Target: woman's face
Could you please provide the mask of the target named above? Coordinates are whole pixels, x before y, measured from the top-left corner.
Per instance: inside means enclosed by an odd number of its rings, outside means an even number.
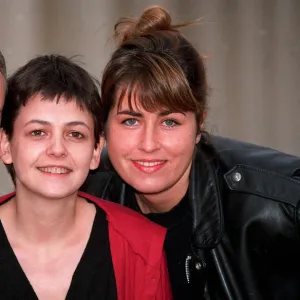
[[[171,209],[181,198],[185,193],[188,186],[189,174],[195,145],[200,141],[200,134],[197,134],[198,125],[196,122],[195,114],[191,112],[182,113],[163,109],[153,112],[149,112],[138,106],[133,106],[132,110],[129,109],[128,101],[125,96],[121,106],[115,105],[109,114],[106,129],[107,148],[110,159],[115,169],[121,177],[139,193],[149,199],[152,198],[157,202],[152,204],[162,205],[165,209]],[[157,203],[166,201],[169,203]]]
[[[16,190],[48,198],[63,198],[76,193],[86,178],[90,169],[98,168],[101,145],[95,149],[94,126],[92,117],[86,110],[82,110],[74,101],[67,102],[61,98],[59,102],[43,100],[41,95],[36,95],[30,99],[26,105],[21,107],[20,111],[14,123],[13,135],[10,141],[6,137],[1,139],[1,149],[3,153],[2,160],[7,164],[13,163],[16,174]]]

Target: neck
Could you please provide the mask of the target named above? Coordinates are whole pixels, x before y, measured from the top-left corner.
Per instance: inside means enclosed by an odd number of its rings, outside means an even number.
[[[10,206],[10,219],[13,224],[17,234],[20,238],[24,239],[28,242],[36,244],[46,244],[55,241],[64,240],[68,235],[76,226],[77,217],[84,205],[89,203],[78,197],[76,193],[62,199],[49,199],[33,194],[26,190],[18,190],[15,197],[6,204]]]
[[[137,202],[141,210],[144,214],[151,213],[162,213],[170,211],[174,207],[180,202],[185,195],[187,191],[189,184],[189,171],[184,175],[175,185],[168,189],[159,193],[146,194],[136,193]]]

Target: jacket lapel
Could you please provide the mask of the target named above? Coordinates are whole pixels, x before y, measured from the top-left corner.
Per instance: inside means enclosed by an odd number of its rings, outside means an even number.
[[[224,226],[223,221],[223,217],[220,186],[215,161],[211,158],[207,157],[202,151],[198,151],[195,157],[191,170],[189,192],[189,197],[192,213],[194,234],[193,239],[193,245],[197,248],[206,248],[215,247],[220,241],[223,235]]]

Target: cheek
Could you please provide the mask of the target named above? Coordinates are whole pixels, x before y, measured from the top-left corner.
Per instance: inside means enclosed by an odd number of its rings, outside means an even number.
[[[106,133],[105,136],[107,142],[111,142],[109,141],[116,142],[114,141],[124,137],[127,133],[126,130],[123,129],[121,125],[116,123],[117,122],[112,122],[108,123],[106,128],[107,128],[105,132]]]
[[[170,135],[169,137],[164,137],[163,142],[164,148],[171,152],[175,155],[188,155],[192,153],[193,153],[195,146],[196,142],[196,138],[194,134],[193,133],[189,134],[184,133],[179,135],[174,136]]]
[[[117,153],[125,153],[130,151],[135,148],[136,148],[138,139],[134,133],[129,131],[129,132],[125,130],[121,130],[120,128],[115,128],[111,127],[111,129],[106,132],[106,143],[109,154],[115,157]]]
[[[28,143],[26,139],[18,139],[17,143],[13,142],[11,146],[11,152],[13,161],[23,161],[21,160],[28,161],[33,160],[39,157],[45,150],[45,145],[42,143]]]
[[[85,166],[90,165],[93,156],[94,150],[94,143],[90,142],[92,143],[85,143],[79,144],[75,143],[71,143],[68,147],[67,151],[70,158],[72,160],[77,164],[75,165]]]
[[[14,167],[16,173],[16,177],[26,179],[28,175],[29,170],[34,166],[36,162],[41,156],[41,150],[36,148],[30,148],[26,145],[21,143],[19,144],[15,144],[11,145],[11,153],[12,163]]]

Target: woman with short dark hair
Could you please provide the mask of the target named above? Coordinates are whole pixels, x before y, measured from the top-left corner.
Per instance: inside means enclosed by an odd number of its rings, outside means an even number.
[[[30,61],[14,73],[8,80],[8,90],[1,123],[3,134],[1,140],[2,159],[8,168],[14,182],[16,191],[0,198],[0,300],[17,299],[56,299],[104,299],[135,300],[148,299],[171,300],[171,295],[163,249],[165,229],[149,221],[133,211],[78,191],[90,171],[98,167],[103,143],[103,121],[101,117],[103,111],[96,83],[85,70],[67,58],[55,55],[38,57]]]

